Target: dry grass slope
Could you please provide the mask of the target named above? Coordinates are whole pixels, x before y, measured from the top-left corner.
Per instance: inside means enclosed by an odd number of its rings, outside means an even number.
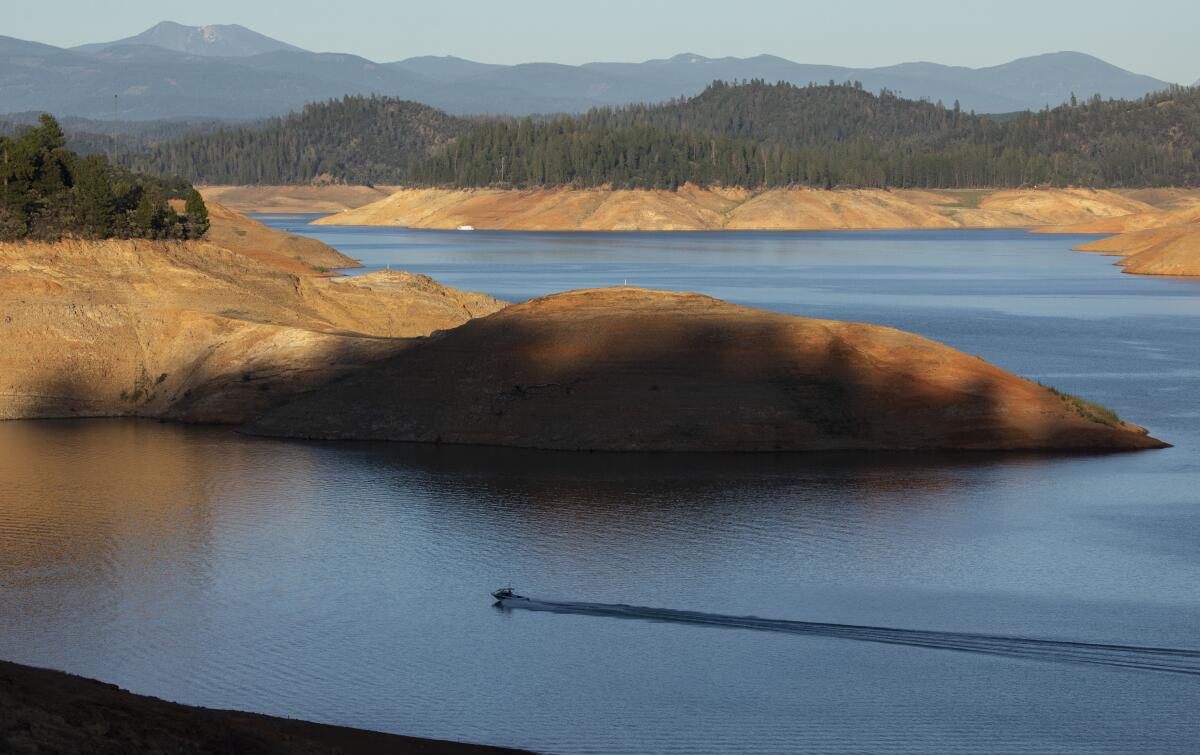
[[[214,204],[212,237],[223,242],[77,241],[0,244],[0,332],[7,346],[0,354],[0,417],[147,416],[199,422],[239,423],[268,406],[406,348],[410,338],[449,328],[504,306],[492,297],[449,289],[424,276],[395,272],[375,273],[350,280],[322,277],[310,265],[293,259],[347,259],[318,242],[301,243]]]
[[[1115,192],[1079,189],[964,192],[917,190],[839,190],[783,189],[752,192],[741,189],[705,189],[687,185],[676,192],[660,191],[546,189],[534,191],[403,189],[380,201],[318,220],[317,224],[402,226],[420,228],[451,229],[467,224],[480,229],[547,231],[828,230],[928,228],[1013,228],[1084,222],[1153,210],[1152,205]]]

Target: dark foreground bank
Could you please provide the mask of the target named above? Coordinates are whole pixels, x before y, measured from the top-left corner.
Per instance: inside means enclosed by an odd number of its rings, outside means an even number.
[[[0,661],[0,753],[231,753],[468,753],[473,754],[522,752],[511,749],[409,737],[234,711],[186,706],[128,692],[113,685],[60,672]]]

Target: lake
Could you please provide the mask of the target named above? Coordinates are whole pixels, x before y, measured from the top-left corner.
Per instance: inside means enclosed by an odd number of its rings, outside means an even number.
[[[894,325],[975,353],[1007,369],[1106,404],[1176,447],[1160,451],[1113,455],[953,454],[619,455],[357,443],[312,443],[241,437],[229,430],[126,420],[0,423],[0,658],[77,672],[167,699],[417,735],[576,753],[860,751],[1194,752],[1200,733],[1200,675],[1079,663],[1070,653],[1011,655],[755,629],[729,621],[702,622],[495,609],[487,592],[507,582],[538,598],[676,609],[705,616],[745,617],[959,633],[1200,651],[1200,281],[1122,275],[1108,257],[1070,252],[1081,238],[991,231],[824,233],[546,234],[418,231],[307,226],[308,216],[266,216],[268,224],[324,240],[367,265],[427,273],[447,284],[517,300],[571,288],[621,284],[694,291],[783,312]]]

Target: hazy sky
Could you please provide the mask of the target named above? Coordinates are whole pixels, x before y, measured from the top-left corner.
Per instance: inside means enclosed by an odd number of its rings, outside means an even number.
[[[545,61],[575,64],[595,60],[638,61],[688,51],[708,56],[774,54],[802,62],[869,67],[916,60],[980,67],[1043,52],[1072,50],[1090,53],[1133,71],[1188,84],[1200,77],[1200,59],[1196,42],[1200,19],[1199,0],[1143,0],[1131,3],[1106,0],[1007,0],[985,3],[968,0],[850,0],[814,2],[795,0],[556,0],[319,0],[207,0],[195,3],[164,3],[160,0],[61,0],[23,4],[21,14],[6,13],[0,34],[65,46],[129,36],[165,18],[187,24],[238,23],[307,49],[355,53],[380,62],[427,54],[451,54],[487,62],[507,63]]]

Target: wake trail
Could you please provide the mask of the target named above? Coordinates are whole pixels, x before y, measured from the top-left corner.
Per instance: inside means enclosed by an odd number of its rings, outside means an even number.
[[[525,600],[503,600],[503,608],[592,616],[765,631],[1002,656],[1031,660],[1104,665],[1138,670],[1200,676],[1200,650],[1181,649],[1029,638],[1013,636],[919,630],[844,624],[759,618],[617,604]]]

